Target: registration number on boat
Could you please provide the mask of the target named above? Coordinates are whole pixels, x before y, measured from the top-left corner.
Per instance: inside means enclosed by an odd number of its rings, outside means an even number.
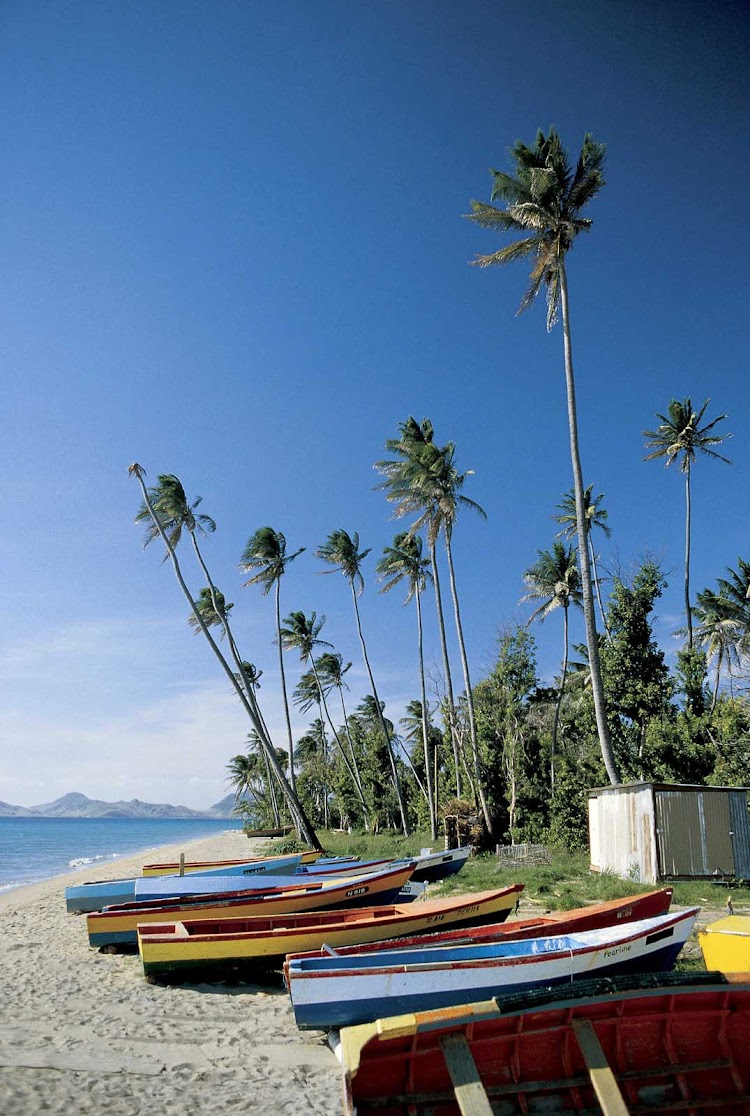
[[[367,893],[368,889],[367,887],[360,887],[346,892],[346,897],[348,898],[358,896]]]

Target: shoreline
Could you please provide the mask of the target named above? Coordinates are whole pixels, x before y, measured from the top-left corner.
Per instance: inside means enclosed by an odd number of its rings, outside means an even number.
[[[70,915],[65,911],[64,888],[69,884],[139,874],[144,861],[177,860],[183,851],[188,859],[234,859],[256,854],[266,841],[227,831],[213,836],[148,849],[0,893],[0,980],[6,996],[0,1029],[0,1110],[4,1116],[24,1116],[43,1111],[134,1116],[165,1110],[172,1116],[212,1116],[234,1111],[291,1116],[333,1116],[341,1110],[340,1067],[320,1033],[298,1031],[286,990],[250,982],[153,985],[146,982],[138,954],[103,954],[88,946],[84,916]]]

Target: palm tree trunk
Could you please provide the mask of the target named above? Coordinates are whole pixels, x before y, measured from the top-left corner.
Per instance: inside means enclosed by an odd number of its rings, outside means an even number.
[[[277,578],[275,589],[275,613],[278,651],[279,655],[279,666],[283,704],[287,731],[289,759],[289,779],[292,790],[296,795],[296,779],[294,767],[294,745],[285,673],[283,648],[281,638],[280,593],[280,578]]]
[[[610,633],[605,612],[603,606],[600,588],[600,581],[596,564],[596,557],[593,545],[590,527],[588,533],[593,582],[595,589],[600,614],[605,632],[609,639]]]
[[[712,699],[710,710],[710,714],[714,713],[718,698],[720,679],[720,674],[723,657],[723,649],[720,647],[718,652],[716,669],[715,682],[713,690]]]
[[[560,690],[556,704],[553,726],[551,761],[550,766],[550,782],[553,789],[555,784],[555,760],[557,749],[559,722],[568,665],[569,623],[568,603],[564,603],[564,652]]]
[[[463,673],[467,701],[472,762],[476,789],[488,834],[493,834],[492,821],[482,783],[482,776],[480,764],[473,696],[470,680],[468,663],[462,626],[452,553],[450,525],[445,524],[444,534],[451,592],[453,601],[455,622]]]
[[[330,714],[328,707],[325,693],[320,681],[313,655],[311,652],[309,659],[319,694],[321,706],[330,727],[336,744],[339,750],[361,804],[365,826],[369,829],[369,822],[367,808],[361,783],[354,770],[343,746]]]
[[[343,692],[343,685],[338,685],[338,687],[342,711],[343,725],[349,747],[351,761],[360,795],[363,808],[365,824],[369,831],[369,813],[365,804],[365,800],[361,775],[354,745],[349,727],[348,719]]]
[[[415,591],[418,637],[418,648],[420,683],[420,694],[422,710],[422,732],[426,782],[427,788],[427,800],[430,823],[431,837],[434,841],[437,837],[436,807],[429,752],[429,737],[423,645],[423,632],[420,589],[417,584]]]
[[[390,763],[393,781],[400,812],[404,837],[409,835],[408,820],[391,740],[387,728],[375,685],[374,677],[370,665],[362,630],[355,586],[351,580],[351,588],[354,605],[357,631],[363,656],[378,714],[381,730],[384,736]]]
[[[435,542],[431,541],[429,545],[439,631],[448,704],[448,719],[453,751],[456,785],[456,797],[460,800],[462,792],[459,751],[459,745],[456,721],[455,705],[447,643]]]
[[[692,651],[693,641],[692,617],[690,601],[689,577],[691,542],[691,502],[690,479],[690,462],[688,458],[685,469],[686,503],[685,546],[685,566],[684,583],[685,603],[688,637],[688,648]]]
[[[585,516],[583,478],[579,447],[567,280],[564,261],[561,257],[558,261],[560,280],[560,290],[563,325],[566,390],[571,461],[574,483],[579,556],[585,627],[597,729],[602,757],[608,777],[612,785],[620,783],[620,775],[611,745],[609,730],[606,719],[604,694],[593,600],[592,581],[587,542],[587,526]]]
[[[193,614],[221,667],[227,675],[254,727],[268,756],[269,761],[276,777],[283,789],[291,810],[299,819],[301,829],[307,842],[318,851],[323,851],[315,832],[309,821],[300,802],[292,792],[284,776],[273,748],[269,748],[263,734],[263,724],[240,683],[215,642],[200,612],[195,606],[193,597],[185,582],[175,551],[166,535],[150,500],[143,478],[144,470],[135,463],[129,470],[138,479],[146,506],[169,554],[178,583],[191,608]]]

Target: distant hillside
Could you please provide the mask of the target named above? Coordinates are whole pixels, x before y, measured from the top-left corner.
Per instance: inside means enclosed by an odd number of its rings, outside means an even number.
[[[203,812],[179,805],[149,803],[138,800],[108,802],[101,800],[93,800],[82,794],[73,792],[65,795],[52,802],[37,805],[27,808],[0,802],[0,816],[39,817],[156,819],[203,818],[229,818],[233,816],[234,796],[230,795]]]

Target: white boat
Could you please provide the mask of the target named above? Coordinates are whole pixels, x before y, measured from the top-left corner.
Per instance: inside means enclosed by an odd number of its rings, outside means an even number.
[[[299,1028],[328,1029],[364,1023],[384,1017],[459,1005],[538,987],[615,974],[670,971],[695,922],[699,907],[689,910],[602,929],[515,942],[406,950],[395,949],[371,953],[288,958],[283,970]]]

